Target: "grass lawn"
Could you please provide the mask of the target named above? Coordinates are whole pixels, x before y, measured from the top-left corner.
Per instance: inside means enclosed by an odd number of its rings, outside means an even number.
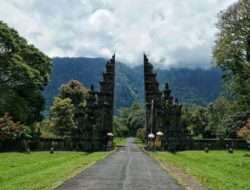
[[[116,137],[115,139],[114,137],[114,142],[116,146],[121,146],[126,144],[127,142],[127,138],[121,137]]]
[[[48,152],[33,152],[29,154],[21,153],[0,153],[0,190],[25,190],[38,189],[42,190],[53,189],[67,179],[75,175],[90,164],[92,164],[108,155],[108,152],[82,153],[84,152],[55,152],[53,155]]]
[[[207,153],[200,151],[185,151],[174,154],[169,153],[165,152],[156,152],[152,153],[153,157],[159,160],[163,163],[166,162],[168,163],[184,169],[186,173],[197,177],[208,189],[213,190],[250,190],[250,157],[246,157],[247,151],[237,151],[233,153],[235,154],[230,154],[226,151],[212,151]]]

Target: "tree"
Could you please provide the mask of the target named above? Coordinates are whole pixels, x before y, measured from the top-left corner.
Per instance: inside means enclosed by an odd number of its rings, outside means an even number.
[[[88,89],[78,81],[76,80],[72,80],[65,84],[60,87],[60,94],[59,92],[61,98],[70,98],[72,102],[73,105],[74,103],[74,106],[77,106],[82,103],[86,101],[86,99],[88,96]]]
[[[86,118],[85,117],[87,116],[85,112],[87,111],[86,108],[88,102],[89,90],[80,82],[76,80],[72,80],[65,84],[60,87],[59,97],[65,99],[65,98],[69,98],[74,107],[74,122],[77,128],[83,130],[84,130],[84,126]]]
[[[193,134],[194,136],[206,138],[212,137],[211,131],[207,128],[208,124],[207,112],[206,108],[199,108],[193,112],[191,119]]]
[[[206,107],[203,107],[195,105],[184,105],[183,109],[182,110],[182,117],[181,119],[183,123],[185,123],[190,134],[191,135],[195,138],[211,137],[210,136],[210,132],[209,132],[207,127],[208,125],[208,116]]]
[[[227,87],[232,93],[231,101],[234,106],[233,109],[232,114],[227,116],[225,119],[225,124],[232,134],[228,134],[232,137],[236,137],[238,129],[244,126],[243,123],[245,123],[249,117],[250,113],[250,55],[250,0],[240,0],[231,6],[220,14],[218,25],[219,32],[214,50],[214,55],[216,62],[219,67],[223,69],[225,82]]]
[[[54,124],[50,118],[46,118],[39,122],[37,122],[34,124],[34,128],[40,133],[40,137],[45,138],[52,138],[56,137],[55,131]]]
[[[13,29],[9,28],[6,24],[0,21],[0,87],[0,115],[2,115],[6,112],[10,113],[15,121],[20,121],[26,124],[30,124],[42,118],[41,112],[43,109],[44,104],[44,100],[42,94],[42,90],[47,83],[49,76],[51,68],[51,63],[49,58],[44,54],[32,45],[28,44],[24,38],[20,37],[18,33]]]
[[[234,113],[233,114],[226,118],[225,123],[225,127],[229,129],[230,129],[231,134],[230,132],[229,137],[235,138],[237,137],[237,133],[241,128],[245,126],[246,123],[250,117],[250,111],[238,111]]]
[[[127,121],[128,121],[129,134],[132,136],[136,136],[137,130],[140,128],[144,128],[145,124],[145,114],[144,110],[139,102],[134,102],[129,109],[129,113]]]
[[[114,115],[113,126],[114,135],[117,137],[127,137],[129,133],[129,130],[127,126],[122,122],[121,121],[119,117],[115,116]]]
[[[51,121],[55,124],[55,128],[58,134],[62,136],[68,135],[69,136],[77,136],[82,135],[83,132],[90,132],[86,128],[89,121],[89,115],[90,110],[88,110],[87,105],[89,102],[89,90],[82,84],[76,80],[72,80],[65,84],[60,87],[59,96],[55,98],[53,105],[51,108]]]
[[[238,134],[238,136],[243,138],[247,140],[250,140],[250,120],[249,118],[245,124],[245,126],[240,129],[237,134]]]
[[[61,99],[63,98],[57,97],[56,97],[51,108],[51,110],[50,117],[52,122],[53,122],[56,134],[60,135],[61,136],[66,136],[70,135],[72,129],[75,128],[74,115],[74,106],[72,103],[71,99],[67,98]]]
[[[145,139],[146,135],[146,128],[144,127],[145,128],[140,128],[137,130],[136,137],[142,141],[143,142],[144,142],[147,140]]]
[[[19,138],[23,136],[25,132],[25,127],[18,122],[14,122],[12,118],[9,114],[10,113],[5,113],[3,117],[0,118],[0,141],[9,140],[13,140]]]
[[[233,113],[233,102],[222,96],[220,96],[212,103],[208,105],[207,109],[208,115],[208,124],[207,128],[210,130],[212,135],[218,137],[228,137],[232,134],[234,129],[231,127],[227,125],[227,120]]]
[[[228,122],[229,117],[231,120],[234,113],[234,102],[232,102],[225,97],[223,96],[219,96],[214,102],[210,103],[207,107],[203,107],[192,105],[186,105],[184,106],[182,118],[187,125],[190,132],[194,137],[199,137],[199,138],[203,137],[208,138],[217,138],[234,137],[231,135],[235,134],[236,127],[228,124],[233,122],[232,121]]]
[[[145,115],[144,110],[139,102],[135,102],[129,107],[127,107],[120,109],[119,113],[115,118],[114,122],[115,126],[114,126],[116,135],[117,134],[122,134],[132,136],[136,136],[137,130],[140,128],[144,128],[145,120]]]
[[[214,57],[216,62],[219,67],[223,69],[224,73],[224,78],[228,87],[233,93],[234,98],[237,103],[236,111],[249,111],[250,103],[250,63],[250,0],[239,0],[238,2],[232,5],[226,10],[221,13],[219,17],[218,27],[219,31],[217,38],[216,45],[214,49]]]

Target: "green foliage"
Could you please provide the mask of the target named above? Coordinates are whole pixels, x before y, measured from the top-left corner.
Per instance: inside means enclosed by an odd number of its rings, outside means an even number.
[[[182,118],[187,125],[189,131],[192,136],[198,138],[209,137],[210,134],[209,133],[208,128],[207,130],[208,122],[207,111],[205,107],[195,106],[196,105],[190,106],[188,106],[186,105],[183,110],[183,113]]]
[[[72,80],[67,83],[68,84],[64,84],[61,86],[59,96],[55,98],[51,111],[50,117],[52,122],[54,125],[57,132],[57,135],[63,136],[67,134],[68,135],[72,135],[72,131],[75,129],[77,130],[77,134],[81,130],[86,123],[88,119],[88,114],[87,114],[89,110],[86,107],[89,98],[88,89],[78,81],[74,80]]]
[[[33,189],[48,190],[55,189],[66,180],[74,176],[80,172],[85,168],[91,164],[95,163],[97,161],[102,159],[110,153],[106,152],[86,153],[80,152],[60,152],[56,151],[53,155],[48,152],[32,152],[31,154],[15,153],[0,153],[0,177],[1,175],[0,184],[0,189],[5,190],[18,190],[16,189],[25,190],[35,190]]]
[[[74,106],[72,103],[71,99],[67,98],[63,99],[59,97],[56,97],[54,101],[53,105],[51,108],[51,121],[53,122],[55,129],[56,133],[61,136],[65,136],[66,135],[75,127],[74,116]]]
[[[144,120],[145,115],[144,110],[139,102],[135,102],[130,106],[132,107],[122,108],[119,112],[119,114],[115,117],[114,122],[114,131],[115,135],[120,136],[136,136],[137,131],[139,128],[143,128],[144,126],[145,121]]]
[[[134,102],[131,106],[128,111],[129,111],[128,118],[127,117],[127,122],[129,130],[129,135],[134,136],[136,136],[137,130],[140,128],[144,128],[145,124],[145,113],[143,108],[141,104],[136,102]]]
[[[146,136],[146,128],[144,127],[145,128],[140,128],[138,129],[136,134],[136,138],[143,142],[145,142],[146,138],[145,140]]]
[[[114,116],[113,123],[113,128],[114,136],[119,137],[127,137],[129,133],[129,131],[128,127],[124,124],[119,116],[117,117],[118,116]]]
[[[224,77],[226,84],[227,88],[232,92],[233,99],[235,102],[234,113],[228,119],[228,125],[232,127],[236,123],[240,124],[236,127],[243,127],[240,123],[244,123],[249,116],[250,100],[250,57],[250,0],[240,0],[231,6],[226,10],[222,12],[219,18],[218,26],[219,32],[217,39],[216,44],[214,51],[214,56],[216,60],[218,66],[223,69],[224,73]],[[248,117],[245,116],[247,112]]]
[[[25,133],[26,132],[25,127],[18,122],[14,122],[11,116],[7,113],[5,113],[3,117],[0,118],[0,141],[9,140],[13,140],[22,137]]]
[[[249,141],[250,141],[250,120],[249,118],[245,124],[245,126],[240,129],[237,134],[238,136],[243,138]]]
[[[179,168],[183,169],[186,174],[192,175],[198,178],[208,189],[215,190],[250,190],[249,174],[250,176],[250,161],[249,157],[245,156],[247,153],[247,151],[235,151],[234,154],[230,154],[226,151],[214,151],[207,153],[199,151],[185,151],[183,152],[179,152],[175,154],[163,152],[159,152],[151,153],[153,157],[159,160],[164,164],[177,166]]]
[[[37,122],[34,124],[35,128],[40,130],[40,136],[43,138],[54,138],[58,137],[55,131],[54,125],[53,121],[48,118],[45,119],[39,122]]]
[[[213,136],[220,137],[230,137],[234,133],[234,129],[231,127],[227,125],[227,118],[231,116],[233,112],[234,102],[232,101],[230,101],[226,98],[222,96],[220,97],[218,97],[213,103],[209,104],[207,108],[208,116],[208,124],[207,128],[211,131]]]
[[[114,144],[117,146],[122,146],[127,144],[127,139],[123,137],[115,137],[114,140]]]
[[[234,129],[234,133],[235,132],[240,128],[244,126],[247,121],[250,117],[250,111],[240,111],[236,110],[235,112],[235,106],[234,108],[234,113],[228,117],[227,116],[226,124],[229,128]]]
[[[79,81],[75,80],[72,80],[67,83],[68,84],[63,84],[60,88],[59,96],[62,98],[67,98],[71,99],[72,103],[75,106],[80,106],[78,105],[85,101],[88,95],[88,89],[82,85]]]
[[[20,121],[26,124],[30,124],[36,121],[41,119],[41,111],[43,110],[44,102],[41,92],[43,88],[47,83],[49,75],[51,63],[49,58],[33,46],[28,44],[24,38],[20,37],[18,33],[13,29],[9,28],[6,24],[0,21],[0,87],[0,115],[2,115],[6,112],[10,113],[16,121]]]
[[[214,102],[209,104],[207,107],[203,107],[192,105],[193,106],[188,105],[184,106],[183,112],[183,116],[182,116],[185,122],[188,126],[188,128],[192,136],[198,138],[217,138],[232,137],[235,133],[235,127],[228,124],[228,118],[231,118],[232,113],[233,115],[234,102],[230,101],[226,98],[222,96],[219,96]]]

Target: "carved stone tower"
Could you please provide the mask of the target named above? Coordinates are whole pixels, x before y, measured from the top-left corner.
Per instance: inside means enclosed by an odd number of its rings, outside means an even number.
[[[107,134],[112,132],[113,130],[112,124],[113,122],[113,103],[114,99],[115,75],[115,55],[113,55],[111,59],[107,62],[106,66],[106,70],[103,74],[103,78],[100,82],[100,91],[98,94],[98,103],[100,112],[99,113],[100,121],[99,126],[100,128],[101,142],[105,147],[107,144],[108,138]]]
[[[181,121],[181,113],[182,105],[179,104],[177,98],[171,97],[171,91],[167,82],[165,85],[165,89],[161,92],[159,89],[159,84],[156,78],[156,73],[154,73],[152,64],[148,60],[147,56],[144,54],[144,74],[145,94],[146,120],[145,124],[146,130],[146,135],[152,132],[155,136],[157,132],[163,132],[164,136],[163,140],[164,148],[170,151],[174,151],[178,150],[185,149],[186,142],[187,136],[186,129],[184,125]]]
[[[146,118],[145,122],[146,126],[146,133],[147,135],[152,132],[155,134],[159,128],[160,126],[160,122],[158,119],[159,114],[160,110],[159,107],[160,103],[160,99],[161,95],[159,88],[159,84],[156,78],[156,73],[154,73],[152,64],[151,63],[150,64],[146,55],[144,55],[144,76],[145,94],[145,98]],[[153,102],[153,108],[154,106],[153,111],[151,111],[152,105]],[[150,118],[152,118],[151,120],[150,122]]]

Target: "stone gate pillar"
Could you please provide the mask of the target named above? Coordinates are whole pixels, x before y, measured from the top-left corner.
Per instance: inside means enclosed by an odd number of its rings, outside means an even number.
[[[99,129],[100,131],[99,136],[100,134],[99,140],[102,145],[102,149],[106,149],[106,148],[108,141],[108,133],[112,133],[113,131],[113,111],[114,103],[113,105],[114,97],[115,77],[115,55],[113,55],[111,59],[107,62],[106,66],[106,70],[103,74],[103,78],[100,82],[100,91],[98,95],[99,115],[100,119],[99,120]]]
[[[164,144],[163,146],[170,151],[174,151],[178,150],[185,149],[186,145],[187,135],[185,127],[181,121],[181,117],[182,105],[179,104],[178,100],[171,95],[171,91],[168,84],[166,82],[165,89],[162,91],[159,90],[159,84],[156,78],[156,73],[154,73],[152,64],[148,60],[147,56],[144,54],[144,74],[145,96],[145,108],[146,112],[145,116],[146,123],[145,121],[146,133],[146,138],[152,132],[153,135],[156,135],[158,133],[163,133],[162,141]],[[151,109],[153,103],[154,109]]]

